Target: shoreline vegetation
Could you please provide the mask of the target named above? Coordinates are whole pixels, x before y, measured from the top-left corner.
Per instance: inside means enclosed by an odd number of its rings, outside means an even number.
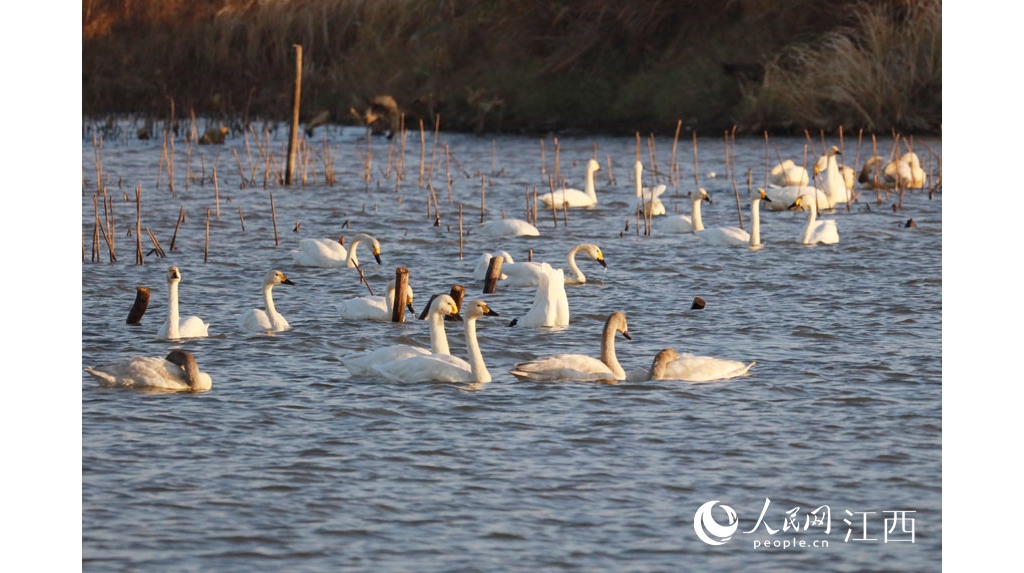
[[[941,0],[857,0],[813,1],[733,0],[721,3],[654,1],[621,3],[613,0],[476,2],[468,0],[162,0],[83,0],[83,116],[90,119],[125,113],[151,121],[192,115],[241,126],[256,118],[284,120],[291,117],[296,44],[302,46],[301,122],[305,125],[375,123],[393,131],[399,116],[409,129],[419,121],[433,127],[439,118],[445,130],[483,133],[598,132],[613,134],[675,130],[679,122],[689,130],[728,130],[745,135],[838,132],[941,134]]]

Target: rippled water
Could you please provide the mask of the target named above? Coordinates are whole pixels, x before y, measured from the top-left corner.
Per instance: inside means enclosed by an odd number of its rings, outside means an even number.
[[[84,367],[131,354],[162,356],[175,346],[191,350],[215,384],[204,394],[153,394],[101,387],[82,374],[82,554],[87,570],[319,571],[344,569],[417,571],[570,570],[654,571],[715,570],[923,571],[941,568],[942,194],[906,193],[899,214],[868,190],[852,208],[825,215],[839,221],[840,245],[799,246],[803,213],[761,211],[763,250],[709,246],[687,235],[637,232],[630,164],[635,160],[635,138],[561,138],[559,164],[571,187],[583,187],[583,165],[595,152],[605,169],[598,173],[598,208],[569,211],[567,225],[540,209],[540,237],[489,239],[471,233],[480,218],[481,174],[487,174],[486,218],[525,217],[526,190],[545,192],[540,139],[441,134],[432,181],[441,208],[437,227],[419,179],[419,133],[406,140],[405,179],[397,190],[392,165],[401,152],[397,141],[372,141],[372,182],[362,179],[366,144],[337,129],[326,132],[339,183],[324,184],[323,134],[316,134],[308,183],[290,188],[262,183],[267,163],[253,139],[231,138],[226,146],[174,147],[174,193],[161,162],[161,141],[107,140],[99,154],[113,204],[117,262],[91,262],[96,153],[91,137],[83,138],[82,354]],[[462,283],[470,298],[484,298],[502,317],[480,319],[479,338],[493,381],[473,392],[444,384],[404,384],[348,374],[340,357],[394,342],[429,343],[426,322],[366,323],[338,319],[336,307],[344,299],[368,294],[354,270],[297,267],[289,256],[301,237],[350,236],[362,230],[381,240],[383,265],[360,251],[367,281],[378,295],[400,265],[408,268],[419,312],[430,296]],[[757,363],[748,377],[714,383],[655,382],[638,384],[540,383],[518,381],[507,372],[517,361],[564,351],[597,355],[602,322],[615,309],[627,314],[632,341],[617,338],[618,357],[626,369],[645,367],[662,347]],[[505,289],[483,297],[471,271],[481,252],[498,250],[562,265],[568,248],[585,241],[600,244],[609,269],[580,258],[588,284],[568,288],[572,323],[556,330],[506,326],[530,307],[533,288]],[[736,225],[736,198],[727,174],[723,139],[698,139],[700,182],[715,198],[703,211],[706,226]],[[237,315],[261,304],[259,280],[272,267],[282,270],[297,284],[274,289],[275,302],[293,329],[270,337],[241,334]],[[181,312],[210,322],[210,338],[171,343],[154,339],[166,311],[166,269],[181,267]],[[714,500],[713,520],[727,526],[727,505],[739,521],[731,539],[718,547],[701,542],[693,525],[698,508]],[[694,172],[691,140],[683,139],[677,152],[683,178],[662,197],[670,211],[688,212]],[[746,197],[745,173],[764,181],[765,141],[737,139],[732,163]],[[147,226],[169,254],[134,265],[135,187],[141,185],[144,250],[151,250]],[[124,324],[140,284],[153,292],[142,326]],[[772,139],[770,154],[802,161],[805,139]],[[280,169],[284,129],[271,136],[272,170]],[[662,172],[669,169],[672,139],[655,143]],[[941,153],[941,142],[917,139],[918,154]],[[461,331],[448,328],[453,353],[465,355]],[[554,171],[554,139],[546,138],[544,168]],[[453,202],[445,182],[445,143],[450,150]],[[830,531],[806,519],[830,509]],[[458,203],[463,204],[464,257],[460,259]],[[210,176],[217,165],[220,218]],[[845,140],[847,162],[855,160],[856,140]],[[180,209],[187,216],[169,249]],[[205,262],[206,210],[210,209],[209,248]],[[240,170],[256,181],[242,189]],[[745,223],[749,226],[749,200],[742,200]],[[689,310],[698,295],[707,308]]]

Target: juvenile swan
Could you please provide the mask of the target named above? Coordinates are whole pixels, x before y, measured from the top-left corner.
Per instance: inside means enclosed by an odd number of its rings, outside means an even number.
[[[448,354],[433,354],[413,356],[405,359],[381,364],[376,368],[379,373],[391,381],[404,382],[427,382],[474,383],[483,384],[491,381],[491,376],[486,367],[476,335],[476,320],[485,316],[501,316],[481,300],[475,300],[466,305],[464,322],[466,346],[469,362]]]
[[[383,347],[370,351],[351,354],[341,360],[352,375],[371,375],[377,373],[376,366],[382,364],[401,360],[417,355],[440,354],[450,354],[444,323],[444,317],[451,316],[461,320],[458,314],[459,309],[455,301],[451,296],[446,294],[433,297],[424,312],[419,318],[429,320],[429,328],[431,345],[430,349],[416,346],[402,344]]]
[[[168,319],[158,330],[157,338],[165,340],[175,340],[187,338],[194,338],[207,337],[209,325],[197,316],[190,316],[186,318],[179,318],[179,305],[178,286],[182,277],[177,266],[171,266],[167,274],[168,292]]]
[[[647,380],[676,380],[692,382],[705,382],[723,380],[745,375],[756,362],[745,363],[733,360],[720,359],[708,356],[698,356],[688,353],[680,354],[673,349],[667,348],[658,353],[655,357],[649,370],[642,371],[640,376],[634,377],[631,372],[630,380],[640,381]]]
[[[616,332],[631,340],[625,315],[617,311],[612,313],[606,321],[601,340],[600,360],[584,354],[561,354],[541,359],[516,364],[510,373],[520,379],[539,381],[578,380],[603,380],[614,381],[626,379],[626,374],[617,359],[615,349],[615,336]]]
[[[107,386],[170,390],[175,391],[204,391],[212,388],[212,380],[209,374],[201,372],[193,355],[185,350],[173,350],[165,358],[136,356],[120,359],[94,367],[84,369],[102,385]]]
[[[276,311],[272,295],[272,288],[276,285],[282,284],[295,285],[295,283],[288,279],[281,271],[271,270],[265,276],[262,282],[262,291],[265,305],[265,309],[252,309],[243,314],[240,318],[239,323],[242,330],[249,333],[278,332],[288,330],[290,326],[285,318]]]

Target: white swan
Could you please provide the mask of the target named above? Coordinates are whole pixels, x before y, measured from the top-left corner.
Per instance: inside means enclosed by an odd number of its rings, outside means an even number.
[[[483,384],[491,381],[491,376],[484,362],[476,334],[476,320],[485,316],[501,316],[481,300],[475,300],[466,305],[464,322],[466,346],[469,361],[447,354],[433,354],[413,356],[405,359],[378,364],[376,370],[388,380],[402,382],[429,382],[472,383]]]
[[[531,261],[518,263],[512,262],[506,259],[507,264],[503,264],[502,272],[505,276],[501,282],[506,286],[535,286],[539,284],[542,274],[542,267],[545,263]],[[568,285],[581,285],[586,283],[586,277],[579,267],[576,261],[576,254],[581,253],[598,262],[603,268],[607,267],[602,251],[595,243],[581,243],[572,248],[566,256],[567,272],[564,276],[564,283]]]
[[[305,238],[300,240],[299,249],[291,251],[294,262],[299,265],[325,268],[346,267],[352,268],[358,266],[358,259],[356,253],[358,245],[364,241],[372,243],[372,253],[377,263],[381,265],[380,245],[378,240],[364,233],[359,233],[353,237],[350,248],[346,250],[339,240],[316,238]]]
[[[158,330],[157,338],[165,340],[177,340],[187,338],[199,338],[208,336],[209,323],[204,322],[199,316],[190,316],[186,318],[179,318],[179,307],[178,286],[182,277],[177,266],[171,266],[167,274],[168,292],[168,319]]]
[[[385,296],[370,296],[350,299],[342,302],[339,306],[339,313],[342,318],[357,320],[391,321],[397,292],[395,279],[391,279],[387,286]],[[407,282],[403,288],[406,307],[409,312],[415,315],[413,304],[414,300],[414,291]]]
[[[847,196],[852,198],[852,192],[855,186],[857,176],[853,168],[843,164],[838,164],[838,170],[848,191]],[[828,154],[819,157],[815,164],[814,169],[816,174],[824,172],[827,168]]]
[[[136,356],[120,359],[94,367],[84,369],[104,386],[111,386],[182,391],[204,391],[212,388],[212,380],[209,374],[200,371],[193,355],[185,350],[172,350],[165,358]]]
[[[711,204],[712,200],[704,188],[700,188],[695,192],[691,192],[691,215],[680,214],[664,218],[655,225],[656,230],[669,233],[682,233],[699,232],[704,230],[701,213],[701,202],[705,201]]]
[[[793,186],[806,186],[809,181],[809,175],[807,169],[802,166],[797,166],[791,159],[786,159],[772,168],[769,175],[769,183],[778,187]]]
[[[499,256],[503,258],[503,267],[514,262],[512,257],[507,251],[501,251],[494,255],[490,253],[483,253],[477,260],[476,266],[474,267],[473,276],[474,281],[481,281],[485,280],[492,256]],[[507,275],[503,271],[501,275],[500,279],[506,279]]]
[[[795,202],[798,197],[804,197],[798,210],[807,210],[807,204],[811,202],[811,197],[816,197],[818,204],[824,208],[828,208],[829,201],[827,196],[822,190],[812,186],[789,186],[785,187],[770,187],[765,191],[770,199],[768,207],[770,211],[783,211],[789,209]]]
[[[751,203],[751,232],[747,231],[738,227],[719,227],[707,229],[697,234],[700,239],[709,244],[733,246],[747,246],[754,248],[762,246],[760,240],[760,223],[759,214],[761,200],[771,202],[764,189],[758,188],[759,195]]]
[[[840,171],[836,157],[842,154],[837,146],[832,146],[825,155],[816,162],[814,169],[816,175],[823,172],[822,183],[823,191],[827,199],[827,208],[832,209],[838,204],[848,202],[851,198],[850,190],[843,175]],[[824,158],[824,170],[819,167],[822,162]],[[825,205],[819,205],[820,209]]]
[[[642,186],[642,178],[643,166],[641,161],[637,160],[634,167],[635,171],[636,205],[634,212],[642,212],[644,216],[659,216],[667,214],[665,208],[659,197],[666,191],[666,185],[657,185],[653,189]],[[643,211],[639,211],[642,207]]]
[[[828,244],[835,244],[839,243],[839,238],[836,221],[833,219],[823,220],[817,220],[817,210],[813,203],[808,201],[810,207],[807,219],[807,223],[802,234],[801,243],[807,245],[811,245],[819,243]],[[798,209],[805,198],[801,196],[797,198],[793,206],[794,209]]]
[[[560,354],[532,361],[517,363],[510,372],[518,379],[540,381],[573,380],[603,380],[614,381],[626,379],[626,374],[617,359],[615,349],[615,332],[621,333],[626,339],[630,339],[625,313],[615,311],[608,317],[603,329],[599,359],[583,354]]]
[[[538,198],[548,207],[563,208],[563,203],[568,207],[592,207],[596,205],[597,201],[594,178],[594,174],[601,169],[597,160],[589,159],[586,168],[586,175],[585,190],[581,191],[573,188],[556,190],[551,194],[538,193]]]
[[[495,238],[514,236],[540,236],[539,230],[533,225],[524,220],[518,219],[499,219],[479,224],[476,227],[476,231],[480,234]]]
[[[533,303],[531,307],[523,319],[516,321],[519,325],[532,328],[538,327],[565,326],[569,325],[569,308],[565,286],[564,270],[560,269],[554,269],[546,263],[541,263],[541,275]]]
[[[273,286],[281,284],[296,285],[281,272],[277,270],[271,270],[265,276],[262,282],[262,291],[265,305],[265,309],[253,309],[246,312],[240,318],[239,323],[242,330],[249,333],[277,332],[289,330],[290,326],[284,316],[277,312],[273,301],[272,292]]]
[[[689,353],[679,354],[672,348],[662,350],[656,355],[649,370],[645,369],[631,372],[627,380],[632,381],[661,380],[678,380],[692,382],[705,382],[723,380],[745,375],[756,362],[745,363],[733,360],[721,359],[708,356],[697,356]]]
[[[459,309],[454,299],[446,294],[433,297],[420,318],[426,318],[429,322],[430,339],[431,345],[429,349],[417,346],[403,344],[387,346],[370,351],[351,354],[341,360],[352,375],[372,375],[377,373],[376,366],[382,364],[420,355],[437,354],[450,354],[444,323],[445,316],[451,316],[460,320]]]

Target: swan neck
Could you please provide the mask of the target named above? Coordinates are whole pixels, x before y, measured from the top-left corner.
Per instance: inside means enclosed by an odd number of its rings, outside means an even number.
[[[750,246],[760,246],[760,230],[759,211],[761,199],[757,198],[752,202],[751,206],[752,226],[750,236]]]
[[[388,316],[392,316],[393,309],[396,296],[396,288],[389,286],[386,292],[385,299],[385,305]]]
[[[625,379],[625,373],[617,359],[615,348],[615,341],[614,341],[616,330],[615,326],[609,323],[604,330],[601,345],[601,359],[610,369],[617,379]]]
[[[477,383],[491,382],[491,376],[488,371],[484,362],[476,334],[476,318],[470,318],[465,319],[465,334],[467,351],[472,373]]]
[[[582,283],[586,280],[584,275],[576,263],[576,255],[581,247],[577,246],[570,250],[567,256],[567,267],[571,275],[573,282],[578,282]]]
[[[814,203],[809,203],[809,211],[806,225],[801,242],[804,244],[809,244],[811,235],[815,225],[817,213],[817,209]]]
[[[263,286],[263,294],[266,312],[273,327],[276,329],[278,325],[276,308],[273,301],[272,292],[273,284],[267,284]]]
[[[358,234],[353,240],[349,248],[348,254],[346,260],[346,267],[353,268],[358,266],[358,260],[356,254],[357,248],[362,239]]]
[[[596,192],[595,185],[594,170],[588,167],[586,174],[585,193],[592,199],[596,200]]]
[[[432,312],[429,317],[430,321],[429,327],[431,344],[431,352],[435,354],[450,354],[450,351],[446,335],[444,324],[444,316],[439,312]]]
[[[692,201],[692,224],[694,232],[703,231],[704,227],[702,223],[701,210],[701,204],[702,198],[697,197]]]
[[[167,338],[171,339],[175,339],[179,338],[179,308],[178,285],[178,281],[171,281],[169,284],[168,306],[169,304]]]

